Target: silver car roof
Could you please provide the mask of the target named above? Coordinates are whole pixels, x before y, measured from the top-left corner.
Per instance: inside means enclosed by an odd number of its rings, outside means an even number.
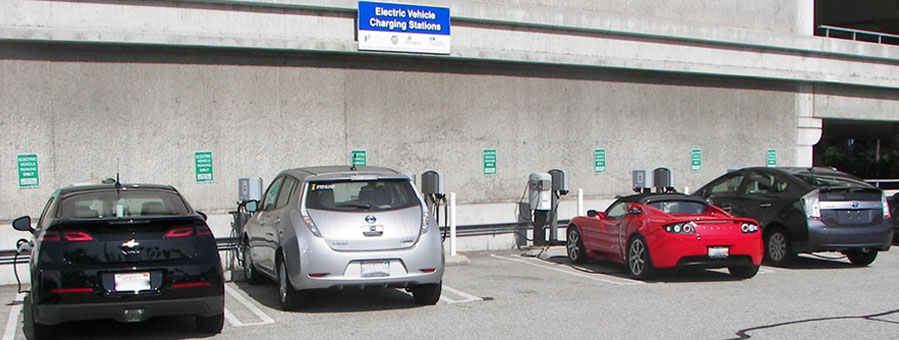
[[[323,180],[348,179],[362,177],[368,177],[388,179],[409,179],[406,175],[389,168],[365,166],[358,166],[353,170],[348,166],[319,166],[315,167],[308,167],[289,169],[281,172],[305,180],[310,177],[315,177],[315,180]]]

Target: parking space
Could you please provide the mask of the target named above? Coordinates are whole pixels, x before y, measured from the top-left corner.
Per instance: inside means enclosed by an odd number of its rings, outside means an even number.
[[[802,256],[792,268],[764,267],[755,278],[738,281],[722,270],[686,270],[667,274],[648,282],[631,280],[619,264],[594,261],[576,266],[569,263],[562,248],[553,248],[539,258],[522,256],[520,251],[468,254],[472,264],[447,267],[441,300],[434,306],[418,306],[409,293],[399,290],[354,290],[318,292],[300,311],[284,312],[278,310],[274,283],[251,285],[241,282],[228,283],[226,290],[226,325],[217,339],[278,338],[293,335],[302,338],[353,338],[384,339],[407,338],[536,338],[540,337],[729,339],[750,338],[894,338],[899,329],[899,298],[893,292],[899,281],[895,273],[899,265],[899,250],[882,253],[871,267],[852,267],[846,260],[827,253],[816,256]],[[123,324],[103,321],[72,323],[61,326],[61,339],[110,339],[125,336],[136,339],[182,339],[201,337],[190,318],[160,318],[137,324]],[[2,339],[24,339],[22,297],[13,286],[0,287],[0,299],[8,302],[0,312],[0,320],[6,320]]]

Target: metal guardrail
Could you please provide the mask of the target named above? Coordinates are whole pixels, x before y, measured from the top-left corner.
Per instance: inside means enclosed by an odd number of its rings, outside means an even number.
[[[897,35],[880,32],[862,30],[826,25],[819,25],[818,28],[824,30],[824,36],[838,38],[847,38],[851,37],[851,40],[858,41],[860,36],[870,37],[873,40],[860,40],[863,41],[867,41],[874,42],[875,37],[878,44],[899,44],[899,35]],[[832,32],[839,32],[847,35],[850,37],[836,36],[832,35]],[[885,43],[884,38],[888,38]]]
[[[531,224],[527,223],[496,223],[492,224],[462,225],[457,226],[457,237],[484,236],[514,233],[521,227],[531,228]],[[16,257],[16,251],[14,250],[0,250],[0,265],[22,264],[30,262],[30,253],[25,253]],[[222,238],[216,238],[217,247],[219,251],[236,251],[240,245],[239,239],[235,237],[226,237]],[[562,229],[567,225],[568,220],[560,220],[558,223]],[[449,227],[439,226],[441,233],[448,232]]]

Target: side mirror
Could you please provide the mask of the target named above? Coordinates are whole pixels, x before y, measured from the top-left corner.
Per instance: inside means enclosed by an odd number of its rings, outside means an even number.
[[[204,221],[208,220],[208,218],[207,214],[204,213],[200,211],[197,211],[198,214],[202,217]]]
[[[641,207],[638,204],[634,203],[629,203],[627,207],[627,212],[628,214],[637,215],[642,213],[643,211]]]
[[[590,217],[597,217],[598,215],[597,211],[595,210],[588,210],[587,212],[587,216]]]
[[[35,229],[31,227],[31,220],[30,216],[24,216],[18,218],[13,221],[12,225],[15,230],[22,231],[26,231],[34,233]]]
[[[257,211],[258,209],[258,204],[259,202],[255,200],[252,200],[245,203],[245,208],[247,212],[253,213]]]

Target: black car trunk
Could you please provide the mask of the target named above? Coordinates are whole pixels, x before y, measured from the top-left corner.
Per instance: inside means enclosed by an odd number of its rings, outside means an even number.
[[[130,219],[126,220],[120,219],[83,221],[72,220],[53,225],[44,232],[41,253],[41,260],[61,259],[70,264],[119,264],[189,259],[195,256],[197,245],[197,234],[208,232],[204,224],[192,218],[167,218],[150,220]]]

